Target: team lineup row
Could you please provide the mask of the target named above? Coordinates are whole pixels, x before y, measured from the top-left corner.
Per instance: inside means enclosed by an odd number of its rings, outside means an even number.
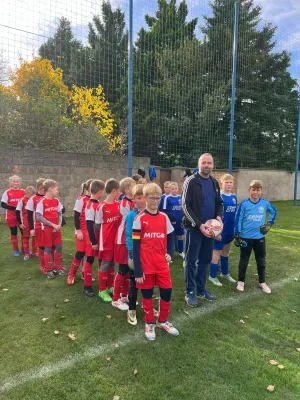
[[[251,182],[249,190],[251,196],[241,203],[236,214],[237,203],[235,195],[231,193],[233,186],[233,176],[226,174],[221,179],[222,193],[218,182],[211,176],[213,161],[211,154],[203,154],[199,160],[199,171],[185,179],[181,197],[178,193],[178,184],[166,182],[164,196],[158,184],[141,181],[140,175],[120,180],[110,179],[105,183],[99,180],[89,180],[83,184],[82,195],[75,201],[74,213],[76,251],[67,279],[68,284],[73,285],[79,266],[83,262],[84,293],[88,296],[95,296],[92,286],[92,266],[97,256],[98,262],[99,299],[127,312],[127,321],[133,325],[137,325],[136,312],[137,290],[141,290],[145,321],[145,335],[148,340],[154,340],[156,326],[175,336],[180,333],[168,320],[171,302],[172,284],[169,266],[176,248],[180,256],[184,258],[186,290],[186,301],[189,306],[197,306],[199,298],[212,301],[216,299],[205,287],[207,269],[210,264],[210,281],[217,286],[223,285],[217,278],[219,258],[221,262],[222,277],[235,282],[229,273],[228,261],[230,243],[234,240],[241,252],[237,290],[243,291],[246,271],[252,248],[256,257],[260,287],[267,293],[272,292],[265,281],[265,235],[275,220],[277,210],[266,200],[261,198],[262,185],[260,181]],[[17,231],[19,226],[22,232],[22,245],[25,261],[29,258],[29,240],[32,236],[32,254],[38,253],[41,273],[52,279],[67,272],[61,264],[62,254],[62,244],[63,206],[58,199],[58,183],[52,180],[38,179],[36,189],[30,186],[25,191],[20,189],[21,179],[14,175],[10,180],[10,188],[2,195],[1,206],[6,209],[6,222],[11,231],[11,240],[15,256],[19,255]],[[212,219],[218,219],[224,230],[216,239],[206,222]],[[153,310],[153,287],[158,285],[160,293],[159,311]],[[183,253],[184,236],[186,240],[186,253]],[[267,225],[265,221],[267,211],[270,215]],[[115,263],[120,265],[115,276]]]

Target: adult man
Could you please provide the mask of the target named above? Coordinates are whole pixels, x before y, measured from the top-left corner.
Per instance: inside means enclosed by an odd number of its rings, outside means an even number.
[[[223,201],[220,192],[220,187],[216,179],[210,175],[213,169],[213,157],[208,152],[200,156],[198,164],[199,172],[189,177],[184,183],[182,197],[183,224],[187,230],[186,245],[185,271],[186,293],[186,301],[189,306],[194,307],[198,306],[197,297],[211,301],[216,300],[215,296],[205,289],[207,269],[212,259],[213,247],[214,240],[209,230],[205,224],[208,220],[214,218],[218,220],[222,223],[223,205]],[[196,297],[195,294],[195,286],[196,288]]]

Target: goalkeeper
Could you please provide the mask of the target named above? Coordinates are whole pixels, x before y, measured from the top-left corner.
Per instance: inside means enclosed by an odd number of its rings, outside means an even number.
[[[250,183],[249,190],[250,197],[241,202],[236,215],[235,230],[235,246],[240,247],[239,275],[238,278],[237,290],[244,292],[244,285],[246,273],[250,256],[253,249],[255,256],[260,288],[266,293],[271,293],[271,290],[265,281],[266,253],[265,236],[274,224],[277,213],[276,208],[267,200],[262,198],[262,182],[258,180],[254,180]],[[266,215],[268,211],[269,218],[266,224]]]

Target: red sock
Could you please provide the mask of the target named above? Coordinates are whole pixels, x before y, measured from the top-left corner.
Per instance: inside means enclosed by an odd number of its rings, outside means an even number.
[[[39,247],[38,254],[40,265],[40,270],[44,270],[45,268],[44,252],[44,250],[40,248]]]
[[[125,276],[125,279],[123,285],[122,293],[122,297],[126,297],[128,296],[130,280],[130,275],[128,272]]]
[[[101,291],[105,291],[107,287],[107,277],[108,273],[107,272],[103,272],[99,270],[98,273],[99,289],[100,293]]]
[[[54,254],[54,267],[56,271],[61,269],[62,253],[60,252],[55,251]],[[53,258],[53,255],[52,256]]]
[[[124,283],[125,277],[118,273],[115,278],[114,284],[114,288],[113,301],[117,301],[120,297],[121,293],[121,289],[122,289]]]
[[[84,267],[84,286],[91,287],[92,285],[92,264],[85,262]]]
[[[80,265],[81,261],[82,260],[77,260],[76,257],[73,257],[71,267],[69,272],[69,276],[71,277],[75,277]]]
[[[153,306],[153,302],[152,298],[148,299],[144,299],[142,296],[142,301],[144,312],[144,318],[146,323],[154,323],[154,315]]]
[[[22,247],[24,251],[25,256],[26,255],[29,255],[29,237],[25,237],[23,235],[21,240],[22,242]]]
[[[171,302],[169,301],[165,301],[160,298],[159,303],[159,313],[158,322],[164,322],[168,320],[169,311],[170,311]]]
[[[110,288],[114,286],[114,273],[115,271],[114,267],[110,267],[109,269],[108,267],[107,278],[107,288]]]
[[[11,235],[10,238],[13,250],[16,251],[20,250],[18,248],[18,237],[13,235]]]
[[[52,259],[51,254],[44,253],[44,264],[45,262],[44,266],[47,273],[48,272],[52,271]]]
[[[37,248],[35,244],[35,237],[32,237],[32,243],[31,245],[32,249],[32,253],[34,256],[37,252]]]

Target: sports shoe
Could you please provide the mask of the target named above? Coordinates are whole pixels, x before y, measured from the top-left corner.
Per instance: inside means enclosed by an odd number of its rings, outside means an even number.
[[[233,277],[229,274],[225,275],[221,273],[220,276],[222,278],[226,279],[231,283],[236,283],[236,280],[232,278]]]
[[[134,310],[128,310],[127,313],[127,322],[132,325],[137,325],[136,311]]]
[[[60,276],[65,276],[66,275],[65,271],[61,268],[57,270],[54,270],[54,274]]]
[[[241,292],[244,292],[244,282],[240,281],[238,281],[237,286],[237,290]]]
[[[53,271],[50,271],[46,273],[48,279],[55,279],[56,277],[56,273],[55,275]]]
[[[191,292],[186,294],[185,299],[187,303],[188,306],[193,307],[197,307],[198,305],[197,299],[196,298],[193,292]]]
[[[102,291],[100,292],[99,290],[98,297],[105,302],[107,302],[107,303],[112,301],[112,299],[107,290]]]
[[[86,287],[88,286],[84,287],[84,294],[89,297],[91,297],[95,296],[95,294],[92,288],[90,287]]]
[[[113,286],[109,288],[108,287],[107,291],[109,294],[109,295],[113,296],[114,291],[114,287]]]
[[[18,257],[20,255],[18,250],[14,250],[13,252],[13,256]]]
[[[154,323],[148,324],[146,322],[145,327],[145,333],[146,339],[150,341],[154,341],[156,338],[155,328],[155,324]]]
[[[222,287],[222,284],[217,277],[215,278],[214,278],[210,276],[209,276],[208,280],[214,285],[218,287]]]
[[[182,253],[178,253],[179,257],[182,257],[180,258],[184,259],[185,255],[183,252]]]
[[[217,300],[216,296],[212,295],[209,291],[205,290],[204,293],[205,294],[196,294],[197,297],[204,300],[211,301],[215,301]]]
[[[28,261],[30,259],[30,255],[28,254],[26,254],[23,259],[25,260],[23,261]]]
[[[271,292],[271,290],[269,286],[264,282],[265,283],[259,283],[259,286],[263,291],[264,292],[268,294],[272,293]]]
[[[67,272],[67,268],[66,268],[62,266],[60,266],[60,270],[64,271],[62,272]]]
[[[118,301],[112,301],[111,305],[117,308],[122,311],[127,311],[129,308],[129,306],[120,299],[116,300]]]
[[[75,276],[69,275],[67,279],[67,284],[69,285],[73,285],[75,280]]]
[[[129,301],[128,296],[124,296],[126,297],[121,297],[121,300],[125,303],[129,303]]]
[[[174,336],[178,336],[179,335],[179,331],[169,322],[168,321],[162,322],[161,323],[157,321],[156,324],[157,327],[162,329],[169,333],[170,334]]]

